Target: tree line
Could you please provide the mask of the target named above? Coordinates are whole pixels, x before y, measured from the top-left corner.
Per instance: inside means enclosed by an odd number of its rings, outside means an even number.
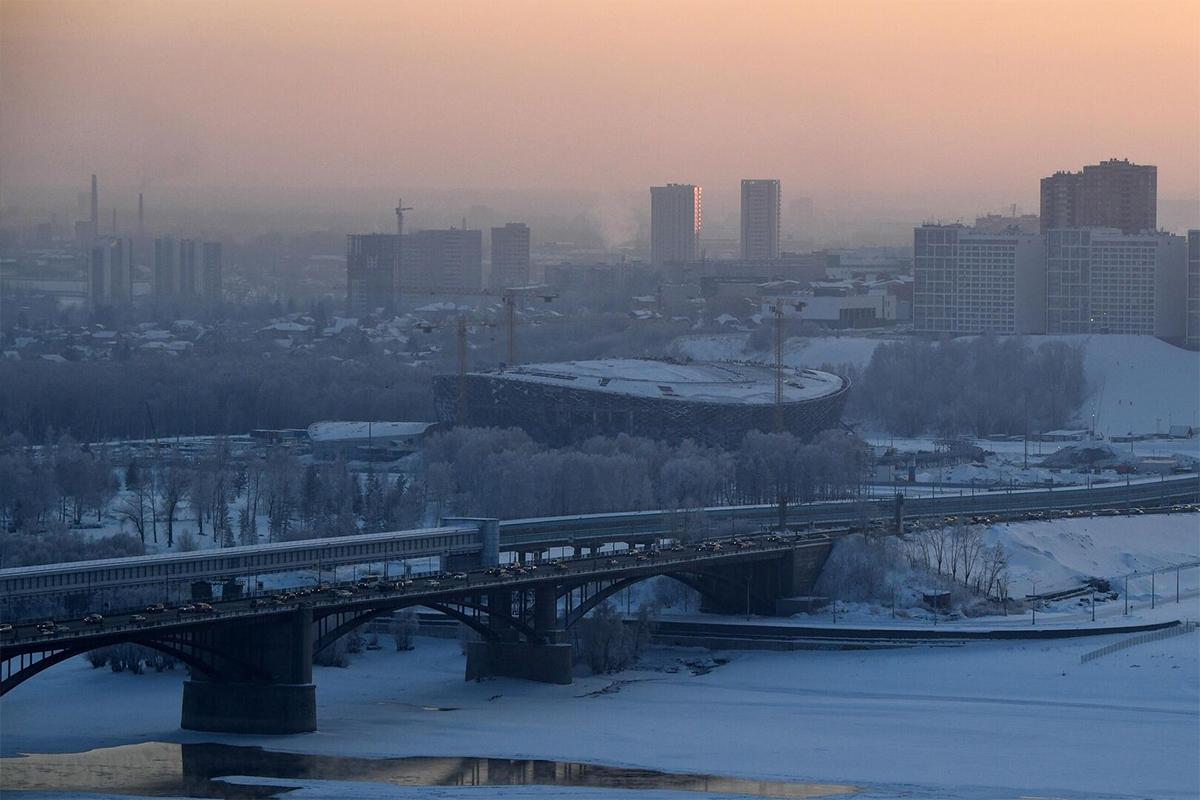
[[[1033,347],[1022,337],[985,336],[934,341],[914,337],[878,346],[852,391],[847,414],[854,418],[870,420],[889,432],[905,436],[933,433],[941,436],[1006,434],[1021,435],[1065,427],[1083,403],[1086,389],[1082,347],[1052,340]]]
[[[80,362],[64,365],[35,361],[0,361],[0,434],[19,433],[32,443],[51,444],[60,432],[84,442],[194,435],[243,434],[255,429],[301,428],[323,419],[433,420],[431,370],[383,356],[344,361],[306,356],[267,358],[258,353],[169,359]]]
[[[685,511],[713,505],[791,502],[848,497],[859,492],[867,460],[866,446],[859,439],[843,431],[829,430],[807,444],[790,434],[750,432],[735,451],[707,446],[688,440],[672,443],[624,435],[592,438],[573,447],[552,448],[539,444],[519,429],[482,429],[458,428],[430,437],[423,451],[425,492],[437,512],[507,518],[656,509]]]
[[[29,446],[19,435],[0,442],[0,529],[4,530],[3,566],[141,553],[149,545],[179,550],[251,544],[401,529],[455,515],[510,518],[658,509],[680,512],[682,527],[688,525],[687,512],[711,505],[792,502],[849,497],[859,492],[867,459],[864,443],[844,431],[827,431],[808,444],[788,434],[750,432],[735,451],[706,446],[688,440],[672,443],[627,436],[592,439],[576,446],[553,448],[536,442],[521,430],[457,428],[430,436],[418,462],[399,472],[352,470],[346,461],[319,462],[282,447],[236,454],[221,437],[200,454],[184,455],[165,443],[120,460],[104,447],[83,446],[64,433],[52,446]],[[131,533],[104,546],[70,531],[115,522]],[[56,540],[61,557],[41,543]]]

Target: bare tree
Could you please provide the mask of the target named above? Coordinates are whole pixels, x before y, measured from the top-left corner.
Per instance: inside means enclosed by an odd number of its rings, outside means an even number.
[[[406,608],[396,613],[389,627],[389,631],[392,637],[397,651],[406,651],[414,649],[414,644],[413,640],[418,630],[418,619],[416,610],[412,608]]]

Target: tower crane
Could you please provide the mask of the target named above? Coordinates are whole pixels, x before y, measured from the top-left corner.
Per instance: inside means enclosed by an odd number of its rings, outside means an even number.
[[[510,287],[497,290],[479,290],[450,287],[426,286],[401,286],[399,291],[409,294],[418,294],[475,297],[486,298],[496,297],[504,304],[507,339],[506,362],[510,366],[516,363],[516,327],[517,323],[516,308],[519,299],[529,297],[541,297],[544,302],[548,303],[560,296],[547,285],[538,284],[519,287]]]

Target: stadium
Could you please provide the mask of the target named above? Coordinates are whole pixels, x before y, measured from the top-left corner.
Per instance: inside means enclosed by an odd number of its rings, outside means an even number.
[[[671,441],[686,439],[729,448],[736,447],[749,430],[775,430],[775,368],[769,365],[726,362],[705,363],[631,359],[608,359],[519,366],[503,370],[434,376],[435,405],[440,422],[478,427],[519,427],[541,442],[557,446],[601,435],[625,434]],[[783,429],[807,441],[820,431],[838,424],[850,383],[840,376],[808,369],[784,367],[782,407]]]

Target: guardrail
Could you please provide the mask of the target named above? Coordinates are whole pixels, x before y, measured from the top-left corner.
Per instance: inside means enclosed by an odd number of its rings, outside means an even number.
[[[940,497],[909,497],[904,501],[905,518],[988,513],[1020,513],[1055,509],[1126,508],[1147,504],[1169,504],[1200,501],[1200,476],[1190,475],[1150,482],[1085,487],[1068,485],[1057,489],[1025,489],[948,494]],[[582,544],[589,541],[615,539],[623,535],[650,535],[677,530],[690,517],[704,533],[730,532],[739,525],[772,525],[778,517],[778,506],[766,505],[712,507],[677,511],[660,510],[506,520],[500,522],[500,549],[512,549],[554,542]],[[789,525],[847,523],[864,516],[871,519],[890,518],[894,512],[894,497],[792,503],[786,510]]]
[[[1196,631],[1197,625],[1196,621],[1188,620],[1172,627],[1166,628],[1137,635],[1111,644],[1080,656],[1080,664],[1084,664],[1110,654],[1138,645],[1182,635]]]

